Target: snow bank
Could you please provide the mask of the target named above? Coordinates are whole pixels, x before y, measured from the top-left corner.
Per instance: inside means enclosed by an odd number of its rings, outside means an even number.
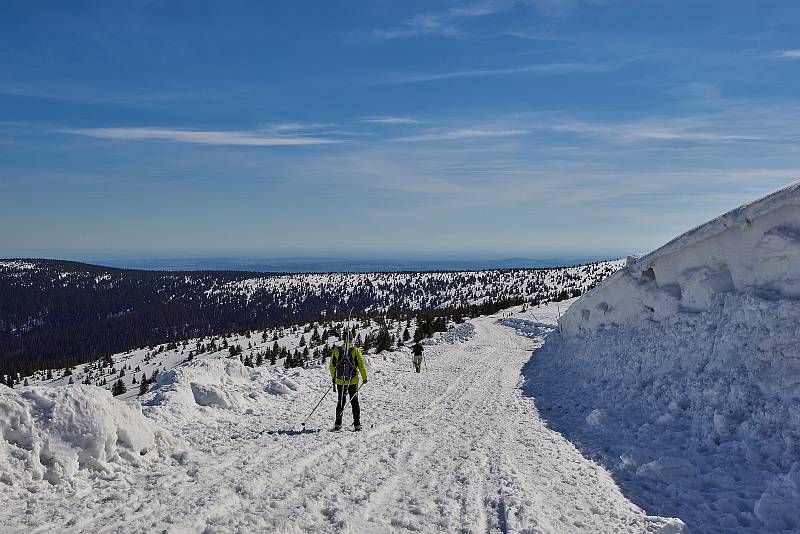
[[[551,410],[551,423],[586,448],[589,453],[599,455],[634,496],[668,514],[679,516],[698,532],[725,532],[800,529],[800,350],[800,182],[726,214],[679,237],[648,255],[629,259],[626,266],[574,303],[559,321],[560,331],[553,332],[526,370],[529,390],[539,401],[544,411]]]
[[[567,336],[577,335],[580,331],[639,323],[644,319],[661,320],[683,312],[705,312],[719,305],[726,294],[753,294],[765,300],[800,297],[800,181],[785,188],[727,213],[680,236],[648,255],[628,258],[627,265],[580,299],[559,322]]]
[[[521,335],[528,337],[539,337],[548,333],[554,328],[552,324],[542,323],[514,317],[501,319],[500,323],[517,331]]]
[[[164,455],[173,448],[175,440],[142,415],[140,406],[115,400],[109,391],[98,387],[78,385],[64,388],[32,387],[16,390],[0,385],[0,483],[19,485],[30,481],[45,480],[52,484],[69,483],[82,469],[110,473],[120,464],[132,464],[138,466]]]
[[[434,338],[431,338],[423,341],[423,344],[428,345],[432,345],[444,343],[452,344],[465,342],[471,339],[475,334],[475,328],[473,324],[469,322],[464,322]]]
[[[157,383],[143,403],[147,406],[165,406],[175,410],[190,408],[208,408],[240,411],[252,402],[253,389],[251,383],[255,380],[271,381],[270,374],[263,370],[252,370],[243,365],[238,359],[196,359],[178,366],[157,376]]]

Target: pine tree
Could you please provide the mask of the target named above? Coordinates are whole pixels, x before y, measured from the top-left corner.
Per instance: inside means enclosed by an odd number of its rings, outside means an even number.
[[[378,333],[377,338],[375,343],[377,352],[379,353],[385,350],[391,350],[393,347],[393,341],[388,329],[385,325],[382,325]]]
[[[406,327],[402,335],[402,338],[404,342],[405,342],[409,341],[410,337],[409,329],[410,328]]]
[[[149,382],[146,376],[146,373],[143,373],[142,376],[139,388],[139,394],[140,396],[146,393],[148,389],[149,383]]]
[[[117,396],[123,394],[127,391],[127,389],[123,381],[121,380],[117,380],[114,384],[112,388],[112,394],[113,396]]]
[[[299,346],[302,347],[306,346],[306,341],[304,335],[301,335],[301,337],[299,341]]]

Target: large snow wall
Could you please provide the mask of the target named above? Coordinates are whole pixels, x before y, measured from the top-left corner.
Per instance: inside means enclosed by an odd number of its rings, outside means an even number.
[[[542,396],[543,410],[554,409],[553,424],[597,454],[643,505],[680,517],[699,532],[800,531],[800,186],[799,182],[731,211],[680,236],[648,255],[628,258],[626,266],[575,302],[559,320],[559,325],[525,371],[533,396]]]

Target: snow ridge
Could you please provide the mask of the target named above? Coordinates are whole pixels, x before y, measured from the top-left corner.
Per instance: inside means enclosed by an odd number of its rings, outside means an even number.
[[[19,391],[0,385],[0,482],[13,487],[43,480],[55,485],[63,483],[69,487],[80,468],[100,475],[107,476],[124,469],[125,465],[140,466],[168,455],[177,443],[169,434],[144,417],[139,406],[114,399],[109,391],[97,387],[78,385],[67,388],[31,387]]]
[[[630,496],[644,507],[679,517],[697,532],[756,532],[800,529],[800,385],[800,331],[797,326],[800,304],[800,183],[796,183],[723,215],[675,239],[648,255],[629,259],[626,267],[577,300],[559,320],[559,326],[526,368],[528,390],[549,414],[551,424],[584,448],[584,454],[599,456]]]

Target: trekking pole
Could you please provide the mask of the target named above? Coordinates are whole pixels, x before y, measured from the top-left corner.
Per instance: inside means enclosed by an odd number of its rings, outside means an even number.
[[[331,384],[328,389],[322,397],[318,402],[312,411],[304,421],[301,426],[304,427],[311,416],[316,410],[327,395],[333,387],[333,384]]]

